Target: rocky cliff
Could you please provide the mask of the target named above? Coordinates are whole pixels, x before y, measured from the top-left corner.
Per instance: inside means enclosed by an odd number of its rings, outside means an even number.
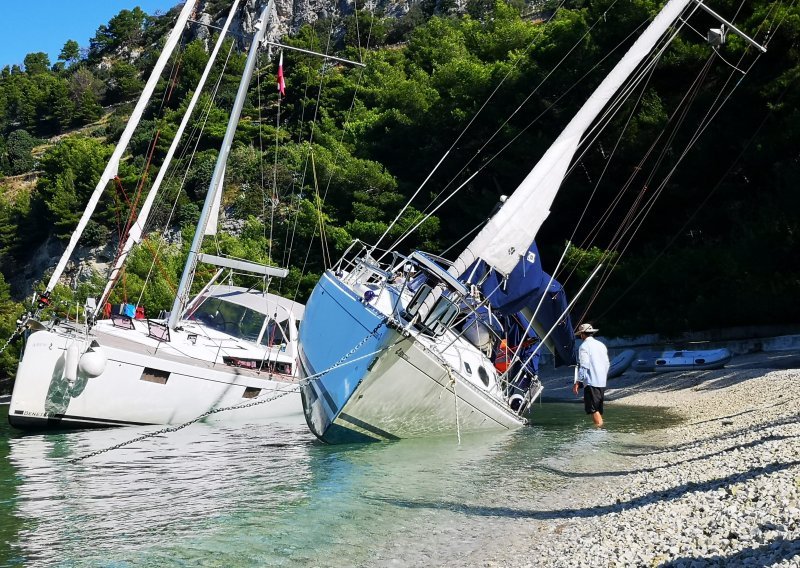
[[[280,38],[297,32],[301,26],[322,19],[345,17],[354,13],[357,0],[276,0],[277,24],[271,28],[268,39],[277,42]],[[203,0],[199,5],[194,19],[204,25],[195,26],[195,36],[204,39],[209,38],[213,30],[212,26],[221,27],[226,19],[230,3],[217,0]],[[267,0],[243,0],[241,9],[232,23],[233,32],[247,37],[253,33],[255,21]],[[359,7],[373,12],[376,16],[389,17],[400,17],[407,13],[412,5],[420,0],[368,0],[359,3]],[[341,27],[333,33],[341,31]]]

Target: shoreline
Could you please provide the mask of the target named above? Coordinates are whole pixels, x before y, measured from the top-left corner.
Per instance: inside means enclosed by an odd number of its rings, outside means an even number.
[[[678,425],[636,433],[615,456],[614,471],[598,471],[585,462],[561,474],[569,481],[550,495],[550,506],[539,511],[535,517],[520,520],[514,530],[516,545],[513,555],[494,545],[471,558],[485,566],[706,566],[711,565],[800,566],[800,350],[742,355],[734,358],[725,368],[712,371],[673,372],[656,374],[628,372],[608,382],[606,421],[613,424],[615,405],[662,407],[679,414],[683,421]],[[578,402],[571,392],[572,374],[567,371],[544,373],[545,401]]]

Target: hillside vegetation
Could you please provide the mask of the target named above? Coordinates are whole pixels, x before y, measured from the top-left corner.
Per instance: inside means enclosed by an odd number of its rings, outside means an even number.
[[[420,219],[425,208],[475,174],[461,190],[399,246],[443,253],[488,216],[502,194],[510,194],[631,41],[627,34],[656,13],[660,0],[585,0],[531,12],[522,5],[473,0],[464,14],[449,14],[446,5],[421,2],[400,20],[383,20],[364,10],[337,23],[343,31],[332,48],[339,56],[367,62],[363,70],[285,51],[286,97],[280,101],[275,85],[276,62],[262,55],[228,166],[224,201],[227,231],[207,241],[208,250],[290,267],[290,276],[272,289],[304,300],[331,257],[335,261],[354,238],[375,243],[454,142],[452,152],[381,244],[385,247]],[[760,0],[744,3],[716,0],[713,7],[770,48],[745,75],[732,69],[739,62],[746,71],[755,57],[744,42],[730,33],[717,58],[696,31],[685,30],[663,57],[660,68],[607,132],[583,155],[566,182],[537,241],[546,269],[553,270],[567,239],[576,244],[558,277],[573,294],[613,241],[628,209],[605,213],[660,134],[698,76],[703,80],[682,120],[686,128],[674,135],[653,179],[637,179],[621,203],[652,194],[665,173],[678,166],[647,217],[610,255],[613,268],[597,293],[588,293],[577,310],[609,334],[668,333],[730,326],[800,323],[800,250],[800,83],[800,7]],[[87,50],[71,39],[53,64],[44,53],[29,53],[23,65],[0,70],[0,175],[0,278],[0,340],[5,341],[31,290],[9,287],[42,244],[67,240],[111,153],[175,15],[150,17],[138,9],[121,12],[91,38]],[[142,301],[150,314],[169,307],[206,190],[245,58],[227,42],[209,83],[219,88],[201,97],[203,133],[174,161],[151,225],[154,232],[135,252],[114,292],[113,301]],[[209,55],[202,40],[185,40],[132,142],[116,183],[111,183],[81,243],[88,248],[117,243],[130,213],[151,185]],[[284,41],[299,47],[325,52],[331,22],[319,21]],[[684,159],[680,154],[716,99],[730,92],[731,75],[738,87]],[[98,292],[104,281],[99,275],[58,288],[60,302]],[[14,368],[14,346],[0,357],[0,376]],[[701,16],[692,22],[702,32],[717,25]],[[201,268],[196,287],[211,275]]]

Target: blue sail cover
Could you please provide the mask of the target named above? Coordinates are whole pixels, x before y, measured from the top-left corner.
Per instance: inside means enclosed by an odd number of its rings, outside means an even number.
[[[555,279],[548,286],[551,276],[543,271],[537,248],[534,242],[526,254],[505,280],[502,277],[481,261],[469,268],[463,276],[471,282],[480,282],[486,271],[491,271],[481,285],[481,292],[488,298],[493,310],[501,315],[512,316],[507,319],[519,326],[527,326],[528,321],[527,317],[532,316],[544,294],[544,298],[529,333],[530,337],[537,337],[534,328],[544,335],[554,326],[566,309],[568,304],[565,293],[561,285]],[[556,365],[565,364],[574,365],[576,361],[575,344],[571,319],[568,315],[564,320],[558,324],[546,342],[548,347],[552,347]]]

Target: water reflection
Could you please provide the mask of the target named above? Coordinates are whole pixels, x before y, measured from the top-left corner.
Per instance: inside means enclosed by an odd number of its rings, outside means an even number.
[[[3,542],[12,543],[0,551],[0,564],[54,563],[160,565],[182,564],[271,566],[420,564],[441,561],[506,537],[515,512],[534,509],[565,478],[553,472],[615,459],[608,450],[618,445],[625,433],[591,428],[578,407],[545,407],[536,426],[514,432],[462,436],[460,446],[455,436],[352,446],[325,446],[315,441],[304,424],[255,424],[244,426],[196,424],[174,433],[138,442],[72,465],[70,460],[136,437],[148,429],[134,428],[5,437],[0,445],[1,512],[13,521],[2,525]],[[479,514],[475,511],[504,511],[501,515]]]

